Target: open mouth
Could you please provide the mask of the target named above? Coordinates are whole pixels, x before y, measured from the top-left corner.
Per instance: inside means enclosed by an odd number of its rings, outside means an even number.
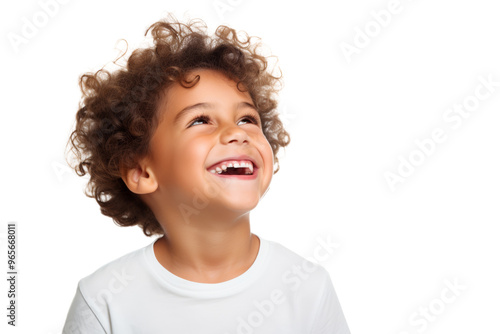
[[[220,162],[208,168],[209,171],[214,174],[227,175],[254,175],[254,165],[252,161],[248,160],[229,160],[227,161]]]

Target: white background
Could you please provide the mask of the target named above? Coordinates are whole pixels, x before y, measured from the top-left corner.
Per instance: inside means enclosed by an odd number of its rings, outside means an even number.
[[[324,264],[330,273],[352,333],[499,333],[499,229],[500,171],[499,86],[455,129],[442,118],[447,109],[473,95],[481,76],[500,82],[500,20],[493,0],[455,1],[403,0],[387,26],[371,32],[370,42],[348,61],[340,48],[342,42],[354,45],[358,29],[377,28],[371,12],[386,9],[391,1],[307,1],[221,0],[231,8],[219,16],[212,0],[185,1],[67,1],[26,43],[14,48],[7,34],[21,35],[25,20],[32,22],[43,9],[37,0],[9,2],[0,11],[1,30],[1,191],[0,207],[2,270],[6,276],[5,230],[7,222],[17,221],[19,238],[18,327],[6,326],[7,285],[4,278],[0,285],[1,333],[60,333],[79,279],[111,260],[153,242],[137,228],[120,228],[101,214],[96,201],[83,196],[84,181],[63,165],[65,145],[72,128],[80,97],[77,81],[82,73],[97,70],[114,59],[123,45],[116,42],[123,37],[133,49],[144,42],[144,33],[148,26],[172,11],[179,19],[202,18],[212,32],[221,23],[260,37],[272,53],[278,56],[285,83],[279,108],[293,140],[281,160],[281,171],[274,177],[271,189],[251,217],[253,232],[264,238],[278,242],[304,256],[311,256],[320,238],[333,240],[340,245]],[[406,159],[418,148],[414,141],[430,138],[434,128],[441,128],[448,137],[392,191],[383,173],[397,173],[400,156]],[[451,303],[439,301],[447,279],[464,287]],[[417,314],[428,308],[433,321]],[[420,319],[418,326],[409,318]]]

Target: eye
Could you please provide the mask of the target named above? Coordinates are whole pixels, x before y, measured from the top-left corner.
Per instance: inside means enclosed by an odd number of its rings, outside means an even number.
[[[190,127],[196,125],[204,124],[208,124],[210,120],[208,116],[206,115],[198,115],[189,123],[188,127]]]
[[[254,115],[248,114],[242,117],[238,123],[239,125],[241,122],[245,122],[244,124],[250,123],[252,124],[259,125],[259,120]]]

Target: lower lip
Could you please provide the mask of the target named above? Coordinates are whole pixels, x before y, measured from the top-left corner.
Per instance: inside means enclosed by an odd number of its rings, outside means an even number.
[[[234,179],[243,180],[252,180],[257,178],[257,174],[258,168],[255,168],[254,166],[253,174],[251,175],[228,175],[215,173],[211,173],[209,170],[208,172],[213,175],[218,177]]]

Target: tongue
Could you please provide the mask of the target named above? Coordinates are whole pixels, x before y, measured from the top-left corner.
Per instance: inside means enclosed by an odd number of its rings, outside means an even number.
[[[246,172],[247,168],[233,168],[229,167],[225,173],[225,174],[230,175],[246,175]]]

